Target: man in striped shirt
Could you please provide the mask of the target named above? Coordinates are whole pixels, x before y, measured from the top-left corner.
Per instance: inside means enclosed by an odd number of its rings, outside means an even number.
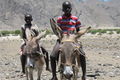
[[[72,34],[79,31],[80,27],[81,27],[81,23],[76,16],[73,16],[73,15],[69,13],[67,13],[63,14],[63,15],[58,17],[57,22],[61,29],[62,29],[63,33],[67,34],[65,33],[71,33]]]
[[[62,11],[65,13],[63,15],[58,17],[57,22],[58,25],[62,30],[64,34],[73,34],[79,31],[81,26],[81,22],[79,21],[78,17],[72,15],[71,13],[72,7],[70,2],[69,1],[65,1],[62,5]],[[59,55],[57,52],[59,48],[59,44],[60,40],[58,39],[55,46],[54,47],[52,52],[50,56],[51,62],[52,75],[52,79],[50,80],[58,80],[56,74],[56,61]],[[86,61],[85,56],[81,55],[80,56],[80,60],[83,73],[82,80],[86,80],[86,76],[85,78],[86,74]],[[81,53],[85,55],[84,51],[82,49],[82,45],[80,49],[81,52],[83,52]]]

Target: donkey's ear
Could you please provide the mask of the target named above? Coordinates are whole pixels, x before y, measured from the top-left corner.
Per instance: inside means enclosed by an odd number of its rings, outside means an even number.
[[[80,37],[84,34],[88,32],[91,28],[91,26],[86,29],[84,30],[81,30],[77,33],[75,39],[76,37],[76,39]]]
[[[45,36],[47,32],[46,29],[45,31],[40,33],[37,37],[35,37],[36,40],[40,40],[41,38],[45,37]]]

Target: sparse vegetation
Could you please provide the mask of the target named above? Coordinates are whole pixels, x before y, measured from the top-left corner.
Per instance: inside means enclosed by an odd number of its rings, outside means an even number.
[[[10,31],[4,30],[6,31],[0,31],[0,35],[3,36],[8,36],[10,34],[15,35],[19,35],[20,34],[20,30]]]
[[[0,31],[0,36],[7,36],[11,34],[14,35],[20,35],[21,33],[21,31],[19,30],[12,31],[4,30],[5,31]],[[53,34],[53,32],[51,30],[47,30],[47,34]],[[45,31],[43,30],[39,31],[41,32]]]
[[[97,33],[101,35],[102,34],[106,33],[109,34],[113,34],[115,32],[118,34],[120,34],[120,29],[93,29],[91,30],[87,33],[96,34]],[[8,36],[9,34],[16,35],[20,35],[21,31],[20,30],[10,31],[4,30],[6,31],[0,31],[0,35],[3,36]],[[47,31],[47,34],[54,34],[49,28]],[[39,31],[41,32],[45,31],[43,30]]]
[[[20,30],[15,30],[13,33],[17,35],[21,33]]]
[[[93,29],[89,31],[89,33],[94,34],[98,33],[101,34],[107,33],[109,31],[108,35],[109,34],[113,34],[113,30],[114,31],[118,34],[120,34],[120,29]]]
[[[1,31],[0,33],[2,36],[6,36],[6,35],[10,34],[10,31]]]
[[[117,34],[120,34],[120,30],[116,30]]]

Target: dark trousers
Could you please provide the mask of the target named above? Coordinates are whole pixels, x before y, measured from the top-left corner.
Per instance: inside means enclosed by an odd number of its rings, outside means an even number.
[[[25,73],[25,69],[26,59],[26,55],[23,55],[23,53],[20,57],[22,69],[22,73]]]
[[[52,73],[52,77],[53,75],[52,80],[57,80],[56,73],[56,61],[58,60],[59,52],[58,53],[59,47],[59,45],[60,43],[58,39],[57,41],[50,56],[51,65]]]
[[[23,54],[24,45],[25,47],[26,43],[23,43],[21,46],[22,55],[20,55],[21,64],[22,68],[22,73],[25,73],[25,68],[26,60],[26,56],[27,55]]]

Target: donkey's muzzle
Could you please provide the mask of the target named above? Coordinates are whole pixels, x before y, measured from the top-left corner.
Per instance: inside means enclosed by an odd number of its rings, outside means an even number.
[[[72,79],[70,78],[74,75],[72,74],[64,74],[65,78],[68,79]]]
[[[70,79],[73,75],[73,71],[72,67],[68,66],[65,66],[63,73],[63,76],[64,74],[65,78]]]
[[[34,68],[34,65],[35,61],[29,57],[27,57],[26,67],[33,68]]]

